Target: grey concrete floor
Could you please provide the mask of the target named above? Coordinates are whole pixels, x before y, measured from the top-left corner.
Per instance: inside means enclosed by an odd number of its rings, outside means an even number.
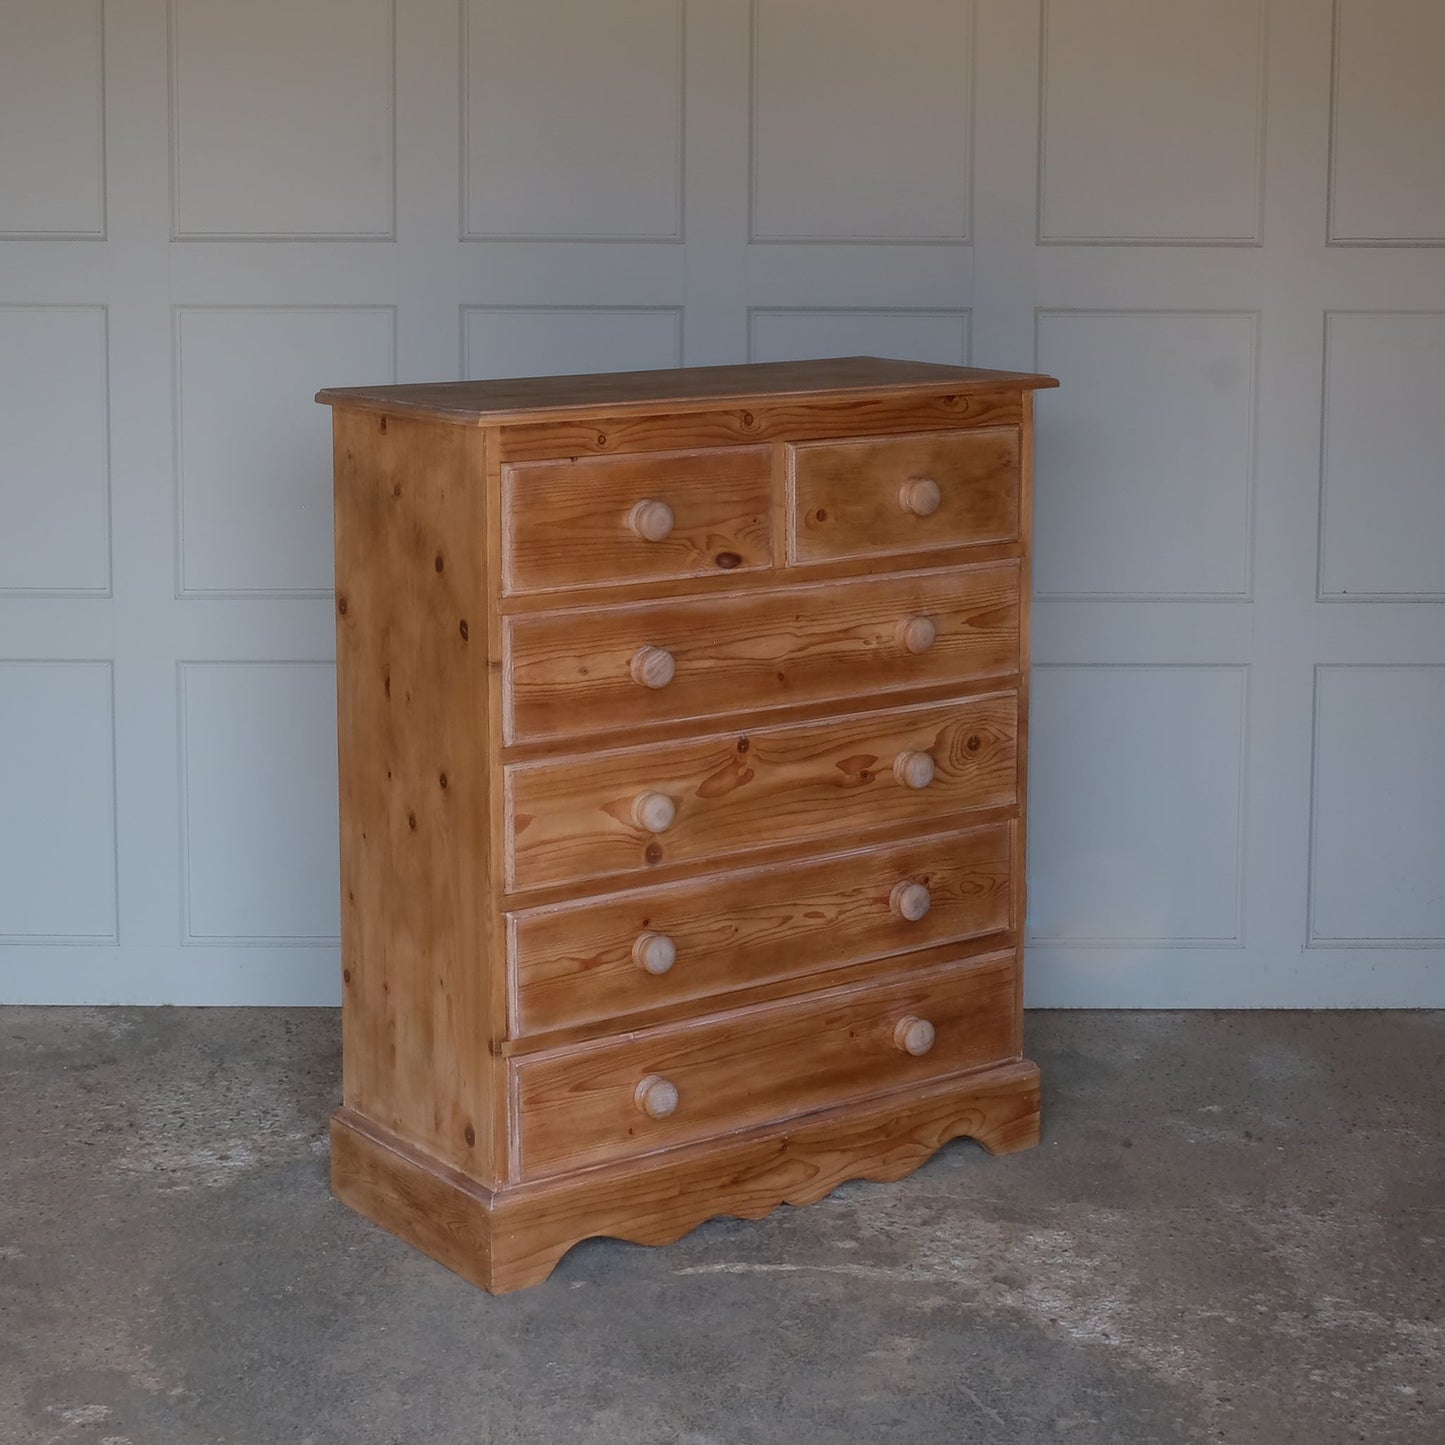
[[[327,1194],[324,1122],[339,1088],[338,1017],[329,1011],[7,1010],[0,1012],[0,1432],[4,1445],[372,1445],[532,1442],[602,1445],[1021,1442],[1440,1445],[1445,1436],[1445,1014],[1033,1014],[1028,1049],[1046,1071],[1045,1140],[1037,1151],[994,1160],[961,1140],[899,1185],[848,1184],[820,1204],[753,1223],[717,1220],[663,1251],[593,1240],[576,1248],[542,1287],[494,1300],[341,1207]]]

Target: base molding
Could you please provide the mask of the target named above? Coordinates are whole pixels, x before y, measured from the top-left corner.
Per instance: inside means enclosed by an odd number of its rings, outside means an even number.
[[[1039,1075],[1035,1064],[1020,1060],[858,1104],[837,1108],[698,1145],[566,1176],[491,1189],[424,1154],[358,1113],[342,1107],[331,1118],[332,1188],[338,1199],[493,1294],[523,1288],[546,1279],[569,1248],[588,1237],[608,1236],[648,1245],[669,1244],[713,1216],[759,1219],[783,1204],[810,1204],[851,1178],[894,1181],[912,1172],[953,1138],[969,1136],[995,1155],[1026,1148],[1039,1142]]]

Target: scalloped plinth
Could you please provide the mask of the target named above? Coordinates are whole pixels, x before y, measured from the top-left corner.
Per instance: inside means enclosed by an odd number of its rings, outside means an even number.
[[[339,1199],[477,1285],[499,1294],[544,1281],[568,1249],[585,1238],[607,1236],[647,1245],[668,1245],[709,1218],[724,1215],[757,1220],[783,1204],[808,1205],[850,1178],[894,1181],[914,1171],[952,1138],[971,1136],[993,1154],[1036,1145],[1039,1135],[1039,1073],[1029,1061],[1016,1061],[913,1090],[613,1166],[493,1190],[425,1156],[353,1111],[339,1108],[331,1120],[332,1187]]]

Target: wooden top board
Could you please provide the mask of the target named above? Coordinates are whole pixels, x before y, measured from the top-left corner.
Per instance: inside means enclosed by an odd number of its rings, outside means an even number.
[[[1048,376],[860,356],[818,360],[498,380],[323,389],[315,400],[330,406],[439,420],[462,425],[483,425],[604,411],[610,413],[661,407],[672,409],[839,393],[870,394],[906,391],[957,394],[1012,388],[1029,390],[1056,386],[1058,381]]]

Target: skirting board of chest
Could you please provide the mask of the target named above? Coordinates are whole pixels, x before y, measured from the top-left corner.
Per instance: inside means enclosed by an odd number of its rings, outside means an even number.
[[[867,358],[321,392],[334,422],[343,979],[343,1103],[332,1122],[332,1185],[339,1198],[476,1283],[499,1293],[542,1281],[572,1243],[597,1234],[662,1245],[719,1213],[756,1218],[783,1203],[808,1204],[848,1178],[899,1179],[959,1135],[1002,1153],[1038,1140],[1038,1071],[1024,1058],[1021,1026],[1033,391],[1051,378]]]

